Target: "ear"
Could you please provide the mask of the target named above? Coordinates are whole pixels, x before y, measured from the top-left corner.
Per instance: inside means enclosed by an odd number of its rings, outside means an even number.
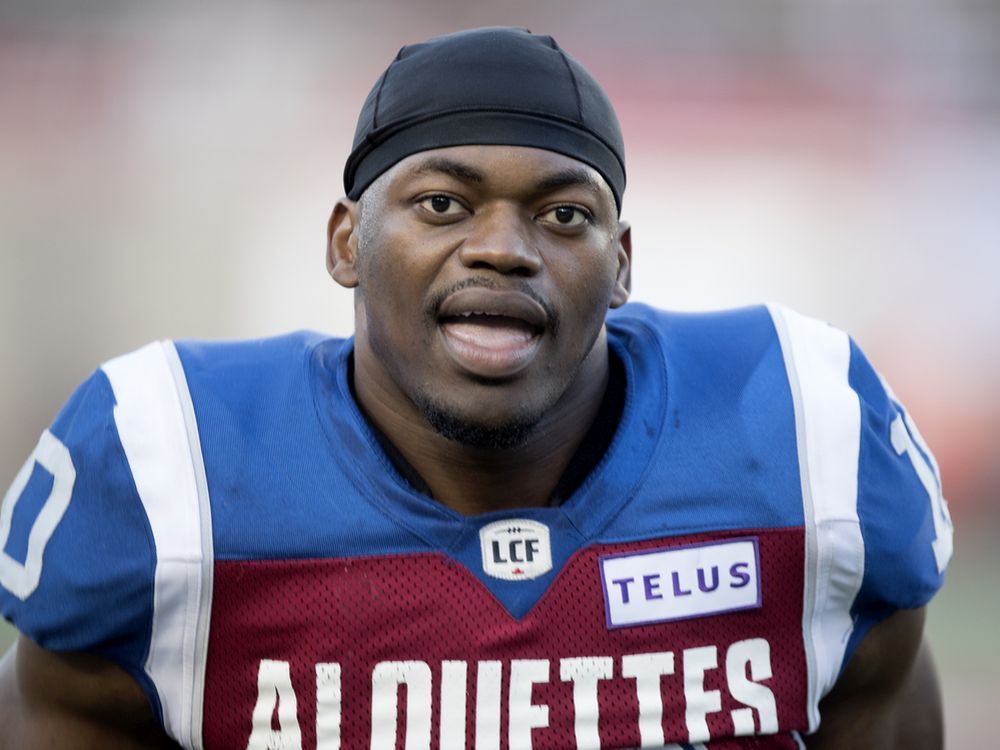
[[[616,308],[625,304],[630,296],[631,286],[631,228],[627,222],[619,222],[618,230],[619,234],[617,248],[618,270],[615,287],[612,293],[610,308]]]
[[[333,210],[328,223],[326,264],[328,272],[335,281],[342,286],[349,289],[357,287],[358,277],[356,268],[358,239],[359,213],[358,202],[345,198],[338,200]]]

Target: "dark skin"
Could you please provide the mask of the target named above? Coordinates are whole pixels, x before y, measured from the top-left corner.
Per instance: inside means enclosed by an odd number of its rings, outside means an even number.
[[[138,684],[128,673],[105,659],[85,654],[57,654],[40,647],[22,635],[0,663],[0,745],[3,750],[33,750],[72,748],[83,750],[152,750],[179,747],[164,732],[154,717],[147,698]]]
[[[388,171],[366,194],[362,203],[339,200],[329,224],[328,269],[337,283],[356,290],[355,388],[360,406],[425,480],[437,500],[462,513],[545,504],[594,416],[606,386],[608,368],[604,313],[628,299],[629,228],[619,223],[611,192],[595,172],[569,158],[539,150],[507,147],[462,147],[415,155]],[[126,671],[96,656],[51,653],[22,636],[0,664],[0,750],[177,748],[159,729],[142,689]],[[943,747],[941,705],[935,670],[923,637],[924,610],[898,611],[867,634],[830,694],[821,702],[822,728],[807,738],[808,748],[889,748],[931,750]],[[533,431],[512,448],[466,445],[438,434],[420,404],[430,395],[457,418],[491,429],[509,423],[512,411],[536,421]],[[476,329],[462,314],[491,305],[501,324],[468,344],[463,335]]]
[[[392,169],[366,194],[364,208],[349,200],[339,201],[330,220],[328,267],[335,281],[356,290],[355,388],[360,406],[425,480],[437,500],[461,513],[471,514],[504,508],[544,505],[597,412],[609,376],[604,313],[626,302],[630,247],[628,226],[619,223],[611,191],[594,171],[569,158],[539,149],[460,147],[416,154]],[[490,377],[464,358],[452,356],[432,299],[469,280],[492,289],[528,291],[551,311],[530,362],[513,372]],[[466,445],[443,437],[430,425],[416,405],[428,382],[458,419],[490,426],[502,423],[516,404],[541,417],[524,444],[502,450]],[[362,215],[378,214],[379,220],[360,230]],[[483,163],[474,157],[485,150],[494,156]],[[479,300],[470,306],[493,304],[491,300]]]

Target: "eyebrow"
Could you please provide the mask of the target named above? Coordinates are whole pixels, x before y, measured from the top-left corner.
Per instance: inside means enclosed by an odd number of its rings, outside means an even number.
[[[587,188],[598,195],[603,195],[601,185],[589,170],[568,168],[553,173],[545,177],[536,184],[536,190],[540,193],[552,192],[561,188],[578,186]]]
[[[420,175],[434,173],[444,174],[465,182],[474,183],[483,183],[485,179],[485,174],[461,162],[442,157],[434,157],[423,162],[414,170],[413,175]]]
[[[598,195],[604,195],[603,186],[590,170],[579,168],[567,168],[555,171],[543,177],[534,186],[535,191],[540,194],[551,192],[567,187],[583,187]],[[444,157],[431,157],[422,162],[413,169],[412,174],[416,176],[428,174],[444,174],[464,182],[478,184],[486,182],[487,174],[463,162]]]

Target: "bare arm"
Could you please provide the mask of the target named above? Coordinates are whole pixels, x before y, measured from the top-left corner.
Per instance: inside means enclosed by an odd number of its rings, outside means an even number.
[[[871,630],[863,640],[833,690],[820,702],[821,724],[818,733],[805,739],[809,750],[821,750],[837,748],[897,750],[940,750],[943,746],[943,721],[939,685],[929,648],[923,638],[925,610],[900,610]]]
[[[82,750],[135,750],[165,748],[177,750],[178,746],[165,735],[154,717],[144,692],[129,674],[112,663],[96,656],[77,654],[58,654],[41,648],[22,635],[16,644],[0,662],[0,750],[35,750],[70,747]]]

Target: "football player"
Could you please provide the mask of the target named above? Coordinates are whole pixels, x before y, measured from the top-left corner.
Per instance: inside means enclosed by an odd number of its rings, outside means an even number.
[[[548,35],[486,27],[404,47],[375,84],[361,112],[341,199],[329,219],[328,271],[355,296],[356,333],[349,341],[308,334],[234,343],[158,342],[104,364],[76,391],[14,480],[0,511],[0,609],[22,632],[0,675],[0,748],[418,749],[715,748],[941,748],[942,724],[937,679],[923,635],[924,607],[940,586],[951,552],[951,528],[934,460],[913,422],[855,344],[843,332],[779,306],[682,316],[629,302],[630,228],[619,219],[626,175],[622,138],[612,106],[594,78]]]

